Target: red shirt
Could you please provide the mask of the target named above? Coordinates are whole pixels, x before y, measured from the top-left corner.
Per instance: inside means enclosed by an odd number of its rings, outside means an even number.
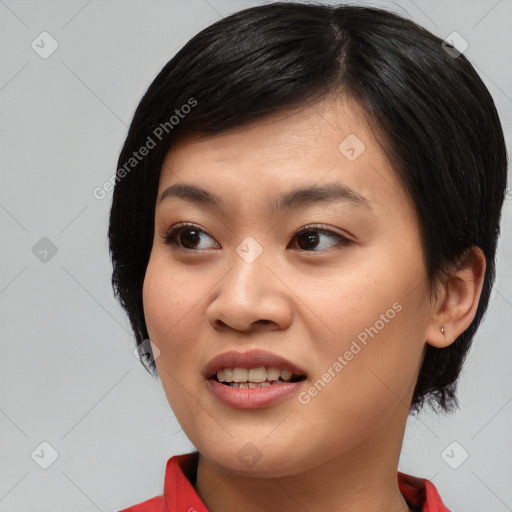
[[[182,455],[174,456],[167,460],[164,487],[164,494],[125,509],[118,512],[208,512],[208,510],[196,492],[193,486],[196,476],[198,460],[198,451]],[[433,483],[428,480],[397,472],[397,476],[399,488],[411,509],[418,512],[451,512],[448,508],[444,505]]]

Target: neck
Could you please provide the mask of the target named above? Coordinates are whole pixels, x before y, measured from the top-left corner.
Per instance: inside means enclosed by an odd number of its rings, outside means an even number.
[[[341,512],[411,512],[399,489],[397,479],[397,468],[408,412],[404,410],[394,414],[377,436],[340,454],[324,454],[318,465],[295,474],[276,477],[270,470],[266,477],[255,477],[239,475],[228,469],[219,467],[200,454],[199,458],[195,489],[210,512],[234,512],[240,510],[248,512],[282,512],[282,510],[306,510],[310,512],[325,512],[325,510],[335,510]]]

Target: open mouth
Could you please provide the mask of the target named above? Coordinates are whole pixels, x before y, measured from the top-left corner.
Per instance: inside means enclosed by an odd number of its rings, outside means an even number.
[[[269,386],[273,386],[302,381],[307,376],[295,374],[290,371],[274,367],[265,367],[249,368],[235,367],[233,368],[224,368],[219,370],[213,375],[210,378],[226,386],[237,388],[259,388]]]

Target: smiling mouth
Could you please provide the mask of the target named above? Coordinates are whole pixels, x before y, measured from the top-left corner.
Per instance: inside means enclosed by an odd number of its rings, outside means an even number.
[[[224,368],[217,371],[211,378],[224,385],[236,388],[259,388],[269,386],[273,386],[302,381],[307,377],[304,375],[298,375],[286,370],[275,367],[265,367],[249,368],[235,367],[233,368]]]

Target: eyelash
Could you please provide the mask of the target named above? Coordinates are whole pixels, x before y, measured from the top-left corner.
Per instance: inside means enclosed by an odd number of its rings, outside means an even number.
[[[213,239],[207,232],[190,223],[181,223],[172,227],[166,231],[162,238],[165,244],[174,246],[178,250],[193,252],[207,251],[210,249],[192,249],[183,247],[179,245],[177,239],[180,234],[188,229],[197,231],[201,234],[205,234],[209,237]],[[341,240],[333,246],[323,250],[333,249],[338,246],[347,246],[353,243],[351,240],[331,230],[325,228],[321,225],[309,225],[299,230],[294,234],[293,239],[294,239],[305,233],[314,232],[330,236],[333,236]],[[315,250],[298,249],[307,252],[322,252]]]

